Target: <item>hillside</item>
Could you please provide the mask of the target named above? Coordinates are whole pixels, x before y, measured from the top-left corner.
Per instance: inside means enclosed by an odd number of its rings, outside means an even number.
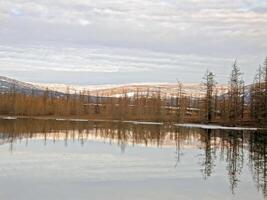
[[[15,90],[17,92],[25,94],[31,94],[33,90],[34,91],[38,93],[42,93],[43,92],[41,88],[40,88],[36,85],[24,82],[9,78],[2,76],[0,76],[0,92],[2,93],[7,92],[11,92],[9,91]]]
[[[0,76],[0,93],[14,92],[12,91],[14,91],[18,93],[29,95],[34,93],[36,95],[43,95],[46,89],[47,88],[41,87],[37,84],[20,81],[10,78],[2,76]],[[54,95],[57,96],[65,95],[63,93],[56,91],[54,91]]]
[[[147,95],[149,92],[149,95],[156,95],[160,92],[162,96],[169,97],[177,95],[178,91],[178,83],[131,83],[133,84],[115,85],[83,85],[85,86],[77,85],[53,84],[37,84],[38,87],[43,89],[48,88],[51,90],[60,92],[64,93],[68,91],[70,94],[78,93],[82,91],[90,92],[90,95],[94,96],[115,97],[120,97],[125,95],[126,93],[129,98],[135,94],[142,95]],[[203,97],[206,93],[201,84],[183,84],[182,89],[183,94],[186,96],[199,97]],[[227,90],[227,86],[223,85],[217,85],[218,95],[224,94]]]
[[[53,91],[58,95],[62,95],[67,93],[74,94],[78,94],[83,91],[92,96],[115,97],[120,97],[125,95],[126,93],[129,98],[135,94],[142,95],[156,95],[160,92],[161,96],[166,97],[176,96],[178,92],[178,84],[174,83],[137,83],[121,85],[77,85],[55,84],[50,84],[36,83],[24,82],[2,76],[0,76],[0,92],[9,92],[15,89],[15,91],[20,93],[27,94],[31,94],[34,90],[34,93],[38,95],[42,95],[47,88],[51,91]],[[205,91],[201,85],[202,84],[183,84],[182,91],[185,96],[198,97],[202,97],[205,95]],[[217,88],[218,95],[224,94],[227,90],[227,86],[223,85],[218,85]]]

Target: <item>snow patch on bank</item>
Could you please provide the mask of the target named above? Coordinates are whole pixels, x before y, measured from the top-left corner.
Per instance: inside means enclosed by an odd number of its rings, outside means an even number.
[[[258,128],[254,128],[240,127],[229,127],[225,126],[213,125],[197,124],[176,124],[174,125],[180,127],[197,128],[205,129],[226,130],[247,130],[254,131],[258,130]]]
[[[9,120],[16,120],[18,118],[16,117],[7,116],[5,117],[0,117],[0,119]]]
[[[69,121],[80,122],[89,122],[89,120],[83,119],[69,119]]]
[[[138,125],[138,124],[141,125],[163,125],[163,123],[159,122],[151,122],[137,121],[122,121],[125,123],[130,123]]]
[[[57,121],[68,121],[81,122],[87,122],[90,120],[82,119],[69,119],[59,118],[54,119]]]

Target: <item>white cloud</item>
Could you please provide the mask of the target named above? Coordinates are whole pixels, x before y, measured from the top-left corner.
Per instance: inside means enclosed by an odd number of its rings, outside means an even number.
[[[131,50],[116,48],[105,48],[101,47],[87,48],[67,48],[40,46],[0,46],[0,66],[5,66],[9,70],[13,68],[17,70],[39,70],[60,71],[97,72],[126,72],[147,71],[151,71],[166,68],[171,69],[180,68],[181,70],[185,70],[189,67],[196,67],[203,65],[212,65],[218,67],[218,63],[227,61],[227,59],[212,58],[205,58],[192,55],[182,55],[158,53],[149,51]],[[210,63],[206,63],[208,59]],[[195,70],[193,68],[189,71]]]
[[[80,24],[83,26],[88,26],[86,25],[92,24],[87,20],[83,19],[79,19],[78,22]]]
[[[65,48],[52,46],[24,46],[26,45],[6,46],[1,45],[0,48],[0,72],[9,71],[17,72],[21,71],[26,72],[35,72],[42,71],[51,73],[53,72],[57,72],[62,74],[70,72],[81,73],[101,73],[105,76],[104,74],[109,73],[111,74],[122,73],[130,75],[135,73],[139,74],[142,73],[148,75],[144,81],[151,81],[149,75],[155,72],[159,73],[158,76],[161,80],[163,75],[170,72],[185,80],[191,80],[191,82],[201,81],[201,78],[206,69],[211,69],[217,74],[220,81],[224,78],[228,76],[233,59],[229,57],[222,58],[218,57],[208,57],[195,55],[183,54],[164,53],[132,49],[97,47],[88,48],[78,47]],[[240,57],[240,64],[247,66],[243,69],[247,75],[251,75],[251,67],[253,68],[255,63],[259,60],[259,57]],[[175,82],[174,77],[169,78],[165,77],[165,81]]]
[[[18,13],[24,12],[24,17],[42,22],[63,23],[74,23],[81,20],[81,24],[92,22],[98,25],[104,25],[113,24],[118,25],[117,29],[134,26],[137,24],[141,24],[146,27],[145,31],[157,31],[166,32],[170,29],[172,30],[182,25],[183,29],[189,30],[188,34],[192,29],[196,31],[202,27],[214,30],[210,27],[225,29],[238,28],[242,25],[242,32],[246,28],[261,30],[263,29],[262,24],[266,29],[267,12],[256,12],[255,8],[267,8],[267,2],[258,7],[259,1],[239,0],[233,2],[228,0],[221,0],[217,1],[209,0],[166,1],[158,0],[138,0],[134,1],[126,0],[118,0],[78,1],[67,0],[33,1],[15,1],[3,3],[2,7]],[[164,27],[166,30],[161,29],[162,24],[168,25]],[[209,33],[218,34],[221,32],[212,31]],[[178,32],[181,29],[177,28]]]

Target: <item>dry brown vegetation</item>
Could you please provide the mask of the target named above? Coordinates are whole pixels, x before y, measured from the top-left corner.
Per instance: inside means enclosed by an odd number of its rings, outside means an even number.
[[[146,93],[136,90],[133,96],[127,96],[127,92],[122,96],[117,98],[113,97],[102,97],[99,95],[92,95],[88,92],[84,91],[74,95],[68,94],[59,97],[55,95],[53,91],[47,90],[42,96],[33,94],[29,95],[18,93],[14,89],[10,89],[10,92],[0,94],[0,115],[31,116],[48,116],[75,117],[95,119],[132,120],[154,121],[161,122],[176,122],[215,123],[231,125],[252,125],[267,126],[267,58],[263,67],[260,67],[255,78],[254,84],[246,87],[242,78],[242,74],[236,62],[234,63],[229,82],[228,92],[224,94],[219,94],[216,86],[215,75],[211,72],[207,71],[203,79],[203,88],[205,88],[205,96],[200,97],[184,95],[182,82],[177,84],[176,94],[171,97],[169,96],[161,95],[161,91],[154,92],[146,91]]]

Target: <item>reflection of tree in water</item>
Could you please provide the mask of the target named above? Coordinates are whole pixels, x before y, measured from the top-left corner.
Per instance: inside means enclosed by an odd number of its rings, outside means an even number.
[[[250,141],[249,149],[250,151],[249,161],[251,170],[259,191],[260,189],[267,200],[267,135],[263,134],[265,133],[260,133],[251,134]]]
[[[226,150],[226,156],[227,168],[230,181],[231,189],[233,193],[237,187],[239,181],[239,177],[241,174],[243,167],[244,160],[243,143],[243,133],[241,132],[236,132],[238,131],[233,132],[229,131],[228,134],[227,140],[228,146]]]
[[[244,145],[244,136],[243,132],[231,131],[210,130],[206,130],[206,131],[202,133],[201,141],[203,142],[204,153],[205,155],[202,162],[203,169],[202,172],[205,179],[211,176],[215,169],[215,164],[217,160],[217,153],[221,161],[225,161],[227,164],[227,169],[231,188],[232,194],[237,187],[242,170],[244,161],[244,151],[243,153]]]
[[[182,154],[181,147],[181,142],[180,144],[181,138],[182,133],[183,135],[183,129],[177,129],[179,128],[175,129],[175,133],[173,134],[171,140],[172,138],[175,142],[176,151],[175,154],[175,160],[176,160],[175,164],[175,168],[177,167],[179,162],[180,162]]]
[[[244,151],[249,151],[249,163],[253,177],[256,183],[259,190],[261,190],[267,200],[267,136],[263,133],[259,132],[237,131],[222,131],[213,131],[207,131],[203,134],[201,139],[203,143],[205,151],[205,156],[202,163],[204,168],[203,173],[205,178],[211,176],[214,169],[216,157],[216,149],[220,149],[219,153],[221,161],[225,161],[227,164],[227,168],[231,189],[234,194],[238,184],[242,171],[244,165],[245,155]]]
[[[44,140],[45,146],[48,140],[55,142],[59,140],[63,140],[66,147],[70,141],[79,141],[81,145],[91,139],[100,139],[105,142],[116,144],[121,148],[122,154],[126,149],[128,145],[133,146],[138,145],[163,147],[164,146],[171,146],[176,148],[175,167],[179,164],[182,155],[183,149],[192,147],[194,148],[199,147],[203,152],[201,159],[202,172],[205,179],[213,175],[216,170],[216,162],[222,161],[226,162],[230,185],[233,193],[237,187],[243,167],[245,158],[245,151],[249,152],[249,165],[258,188],[264,195],[267,198],[267,136],[262,133],[254,133],[247,131],[206,130],[199,129],[177,128],[172,126],[144,125],[136,125],[129,123],[93,122],[86,123],[70,121],[40,120],[0,120],[0,144],[9,143],[10,150],[12,151],[16,141],[24,140],[26,145],[29,139],[37,137]]]
[[[211,176],[214,170],[215,165],[216,153],[214,146],[214,141],[212,140],[216,138],[212,136],[214,135],[213,134],[211,130],[207,130],[206,132],[201,135],[201,141],[203,142],[204,146],[204,158],[202,163],[200,164],[202,165],[204,169],[202,171],[203,174],[205,179],[206,179]]]
[[[174,132],[166,132],[165,127],[154,125],[136,125],[129,123],[96,122],[85,123],[74,121],[39,120],[1,120],[0,127],[0,143],[9,143],[11,147],[15,141],[25,139],[27,144],[27,140],[38,137],[44,139],[44,144],[46,144],[47,140],[52,138],[53,142],[60,140],[64,140],[64,144],[67,146],[70,141],[79,141],[82,145],[89,139],[105,139],[105,142],[115,143],[122,148],[123,152],[128,144],[133,146],[141,144],[147,146],[151,145],[161,147],[166,139],[173,141]]]

